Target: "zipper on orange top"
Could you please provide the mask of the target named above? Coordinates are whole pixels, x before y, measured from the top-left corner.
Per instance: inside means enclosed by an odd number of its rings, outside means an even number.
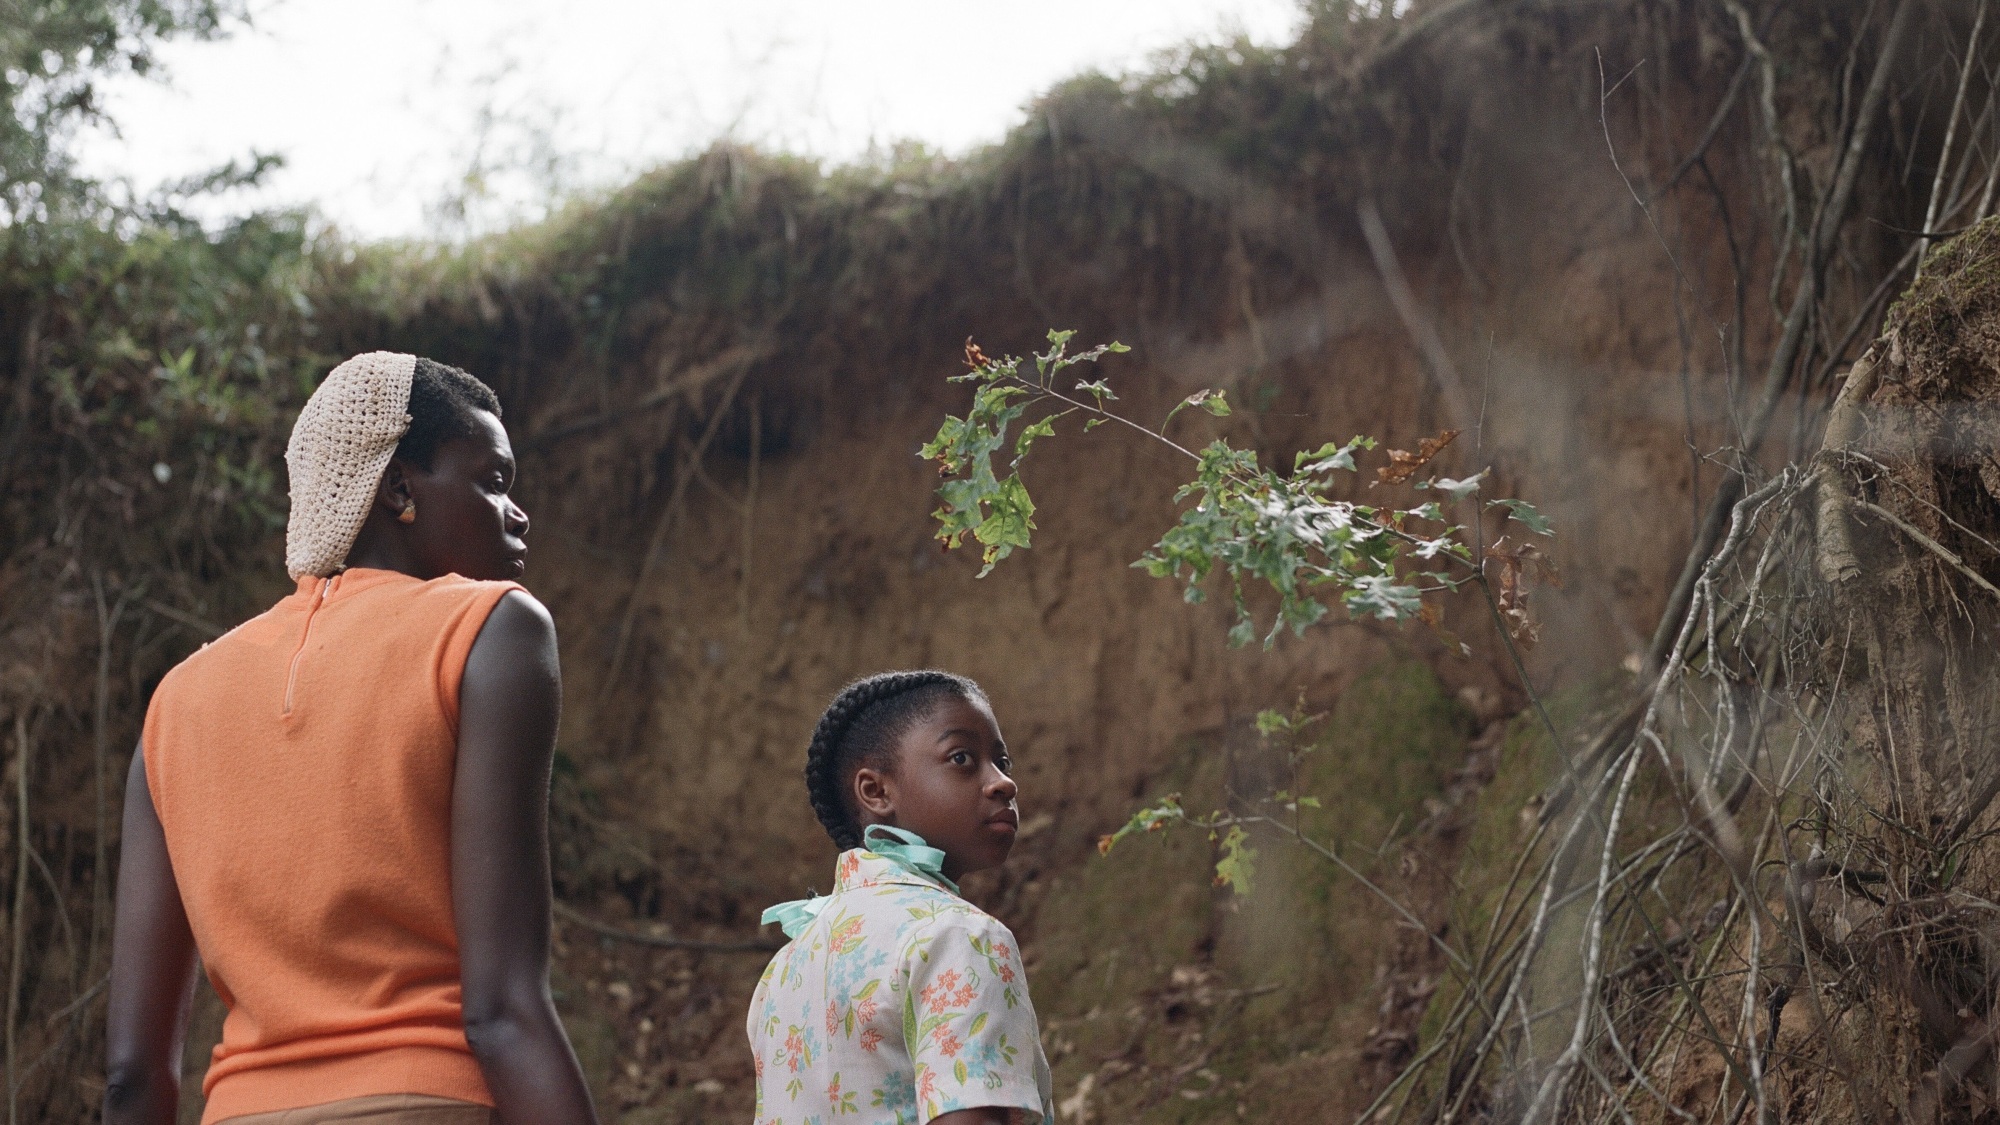
[[[293,709],[294,696],[299,667],[305,653],[313,622],[319,609],[323,606],[334,582],[334,576],[323,579],[318,594],[308,608],[306,620],[302,629],[300,642],[290,664],[282,713],[289,716]]]

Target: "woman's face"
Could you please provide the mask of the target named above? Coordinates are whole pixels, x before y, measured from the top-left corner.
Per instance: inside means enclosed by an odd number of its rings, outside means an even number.
[[[911,831],[945,853],[944,875],[954,880],[967,873],[997,867],[1006,861],[1021,823],[1016,802],[1018,788],[1008,772],[1012,764],[991,709],[984,701],[947,697],[904,733],[895,751],[895,769],[887,772],[864,768],[855,772],[855,793],[865,823],[884,823]]]
[[[429,469],[403,463],[403,480],[416,509],[416,520],[403,527],[411,554],[426,578],[452,573],[475,579],[518,579],[525,573],[527,514],[508,496],[515,479],[515,464],[508,436],[498,417],[485,410],[474,410],[475,436],[451,438],[438,446]]]

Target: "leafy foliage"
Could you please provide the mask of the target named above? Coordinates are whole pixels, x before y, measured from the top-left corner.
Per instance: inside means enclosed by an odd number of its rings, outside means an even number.
[[[1526,609],[1529,574],[1554,574],[1533,542],[1510,547],[1506,536],[1478,552],[1469,527],[1451,522],[1446,506],[1475,502],[1487,470],[1462,478],[1417,478],[1458,435],[1454,430],[1423,440],[1415,451],[1390,450],[1375,482],[1444,494],[1411,507],[1373,506],[1339,498],[1338,488],[1359,472],[1356,455],[1378,448],[1372,437],[1360,436],[1296,453],[1289,472],[1263,465],[1257,454],[1217,436],[1197,453],[1165,436],[1166,425],[1191,405],[1219,419],[1232,414],[1224,390],[1204,389],[1176,403],[1156,430],[1112,411],[1116,397],[1105,378],[1068,380],[1070,368],[1129,350],[1115,342],[1070,355],[1071,331],[1050,331],[1047,350],[1034,354],[1032,375],[1017,357],[989,358],[970,340],[965,347],[968,372],[951,380],[975,384],[972,403],[965,417],[948,416],[920,453],[948,478],[939,488],[938,538],[954,549],[969,535],[984,546],[982,578],[1015,549],[1031,547],[1034,505],[1019,468],[1038,441],[1054,436],[1058,421],[1082,413],[1085,431],[1112,421],[1142,433],[1195,461],[1195,476],[1174,494],[1185,505],[1176,524],[1133,564],[1154,577],[1181,581],[1188,603],[1205,600],[1204,582],[1216,571],[1226,575],[1236,617],[1227,637],[1232,647],[1250,643],[1261,627],[1245,596],[1246,581],[1275,591],[1279,605],[1262,639],[1268,649],[1286,627],[1298,635],[1339,606],[1350,618],[1403,622],[1415,617],[1436,628],[1441,616],[1425,599],[1475,583],[1487,597],[1495,617],[1514,638],[1533,639],[1535,624]],[[1099,839],[1099,852],[1107,854],[1123,839],[1181,824],[1203,829],[1217,847],[1214,883],[1248,895],[1254,883],[1258,854],[1250,830],[1275,828],[1330,862],[1353,872],[1334,845],[1309,838],[1299,822],[1299,809],[1318,807],[1318,798],[1282,790],[1243,809],[1190,813],[1177,793],[1135,811],[1123,826]],[[1294,769],[1311,747],[1303,735],[1325,716],[1307,715],[1302,702],[1290,713],[1266,710],[1255,721],[1261,737],[1283,745]],[[1484,505],[1536,536],[1549,537],[1554,529],[1532,504],[1503,498]],[[1009,450],[1009,434],[1019,424],[1005,478],[994,472],[992,458]],[[1486,579],[1489,560],[1500,566],[1498,595]]]
[[[1346,478],[1357,473],[1356,454],[1378,446],[1365,435],[1297,453],[1289,472],[1262,465],[1256,453],[1217,437],[1197,453],[1165,437],[1165,426],[1191,405],[1221,419],[1231,414],[1224,390],[1202,390],[1176,404],[1156,430],[1136,424],[1108,407],[1117,398],[1104,378],[1068,382],[1070,368],[1129,350],[1115,341],[1072,355],[1066,351],[1074,332],[1050,331],[1047,350],[1032,356],[1032,375],[1015,356],[992,360],[968,340],[965,373],[952,380],[976,384],[967,415],[947,417],[920,453],[949,478],[939,487],[938,536],[951,549],[969,535],[984,546],[982,577],[1016,549],[1031,546],[1035,506],[1019,469],[1038,440],[1054,435],[1057,421],[1074,414],[1086,415],[1085,430],[1110,421],[1130,426],[1195,461],[1195,477],[1176,492],[1176,501],[1191,501],[1173,527],[1133,565],[1156,577],[1180,580],[1191,604],[1205,600],[1204,582],[1217,570],[1227,575],[1236,618],[1227,638],[1233,646],[1247,644],[1261,632],[1267,648],[1286,627],[1299,634],[1338,605],[1350,618],[1402,621],[1425,616],[1425,595],[1454,591],[1468,581],[1483,581],[1483,564],[1463,525],[1451,522],[1445,506],[1474,498],[1485,475],[1417,481],[1414,488],[1444,493],[1445,498],[1403,508],[1357,504],[1336,495]],[[1406,483],[1457,436],[1449,430],[1411,452],[1389,450],[1391,465],[1377,472],[1380,482]],[[1538,536],[1554,534],[1546,519],[1526,501],[1507,499],[1489,503]],[[1245,581],[1274,590],[1279,602],[1268,628],[1261,627],[1245,596]],[[995,473],[991,459],[1009,448],[1009,433],[1019,423],[1005,477]],[[1510,620],[1518,636],[1532,627],[1524,612]]]
[[[97,86],[104,78],[121,73],[147,74],[154,68],[158,43],[174,36],[212,37],[246,12],[243,0],[18,0],[7,4],[0,25],[0,98],[8,112],[0,116],[0,223],[15,224],[53,219],[78,195],[68,144],[78,126],[98,119]]]
[[[160,43],[175,36],[212,37],[246,13],[239,0],[30,0],[13,6],[0,33],[0,91],[10,112],[0,117],[0,340],[7,394],[0,404],[0,561],[20,563],[45,540],[52,510],[66,544],[134,597],[185,594],[248,547],[263,546],[281,523],[284,504],[275,455],[285,416],[325,358],[311,340],[319,276],[303,216],[253,215],[210,231],[182,213],[186,199],[252,182],[276,163],[265,156],[216,169],[143,200],[72,174],[70,143],[77,128],[98,119],[96,87],[109,76],[152,71]]]
[[[1140,808],[1118,830],[1099,838],[1099,854],[1108,854],[1120,841],[1138,834],[1163,831],[1177,824],[1203,829],[1217,848],[1214,884],[1245,896],[1253,890],[1258,854],[1249,830],[1257,826],[1277,826],[1317,849],[1331,851],[1324,846],[1305,839],[1296,817],[1301,808],[1320,808],[1319,798],[1281,789],[1264,799],[1246,802],[1246,808],[1236,811],[1220,809],[1204,814],[1188,813],[1179,794],[1170,794],[1157,803]],[[1267,709],[1256,715],[1255,724],[1260,736],[1285,751],[1294,777],[1301,759],[1318,748],[1307,734],[1327,718],[1326,713],[1307,714],[1302,701],[1289,712]]]
[[[995,476],[991,458],[1006,447],[1009,429],[1031,405],[1038,388],[1048,387],[1069,368],[1127,348],[1114,342],[1071,357],[1063,351],[1071,333],[1050,333],[1051,350],[1035,356],[1036,378],[1033,383],[1018,376],[1019,359],[990,360],[969,340],[965,349],[969,374],[951,377],[954,382],[977,381],[972,407],[965,418],[948,417],[933,440],[922,447],[920,456],[940,463],[941,473],[962,475],[943,484],[938,491],[943,504],[935,514],[941,525],[937,537],[954,549],[968,533],[984,547],[982,577],[1017,547],[1029,547],[1035,508],[1017,469],[1038,438],[1054,435],[1055,416],[1046,416],[1025,427],[1013,441],[1013,455],[1006,478]],[[1099,406],[1115,397],[1101,380],[1076,383],[1076,391],[1090,395]]]
[[[1223,855],[1216,863],[1215,885],[1231,887],[1238,894],[1250,894],[1254,875],[1254,863],[1258,851],[1249,845],[1247,832],[1241,824],[1232,824],[1226,829],[1219,843]]]

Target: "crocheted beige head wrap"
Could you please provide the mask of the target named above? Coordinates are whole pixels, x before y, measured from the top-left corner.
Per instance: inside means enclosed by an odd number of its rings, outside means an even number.
[[[286,565],[291,577],[331,575],[341,568],[367,516],[388,463],[411,421],[408,409],[416,357],[401,353],[371,352],[352,357],[334,368],[310,397],[293,427],[286,451],[291,503],[287,529]]]

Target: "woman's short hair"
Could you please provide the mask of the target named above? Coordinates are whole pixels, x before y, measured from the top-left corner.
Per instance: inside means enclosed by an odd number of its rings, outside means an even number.
[[[419,356],[415,361],[408,407],[410,423],[396,448],[395,456],[425,469],[431,468],[438,446],[455,438],[476,436],[479,432],[472,414],[483,410],[497,417],[503,413],[494,391],[464,370]]]

